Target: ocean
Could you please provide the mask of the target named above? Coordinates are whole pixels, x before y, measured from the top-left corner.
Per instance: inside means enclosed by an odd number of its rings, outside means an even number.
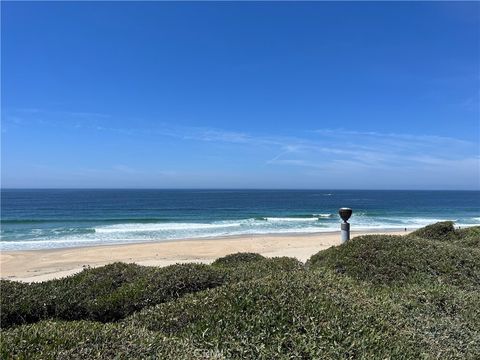
[[[219,237],[235,235],[330,232],[339,230],[341,220],[338,215],[338,207],[350,207],[354,210],[350,221],[352,230],[389,229],[415,229],[438,221],[451,220],[462,227],[480,224],[480,191],[378,191],[356,190],[106,190],[25,190],[1,189],[1,250],[19,250],[42,249],[169,240],[191,238]]]

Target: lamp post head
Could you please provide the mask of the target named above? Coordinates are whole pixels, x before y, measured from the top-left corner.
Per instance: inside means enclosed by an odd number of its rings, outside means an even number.
[[[346,222],[347,222],[350,217],[351,217],[352,213],[352,209],[350,208],[340,208],[339,210],[339,214],[343,221]]]

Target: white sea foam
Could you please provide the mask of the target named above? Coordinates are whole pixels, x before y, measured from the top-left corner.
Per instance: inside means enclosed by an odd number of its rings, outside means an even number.
[[[316,217],[271,217],[267,217],[266,220],[272,222],[307,222],[318,221],[318,218]]]
[[[315,217],[326,218],[333,218],[334,216],[334,214],[329,214],[323,213],[325,214],[314,214]]]
[[[128,237],[117,234],[107,233],[94,236],[84,235],[86,236],[70,236],[62,238],[54,238],[33,240],[15,241],[0,241],[0,248],[2,251],[17,250],[31,250],[76,247],[96,245],[133,243],[156,241],[157,242],[184,239],[194,239],[211,238],[227,236],[256,235],[305,233],[328,232],[334,229],[311,227],[302,227],[304,228],[290,229],[279,228],[277,229],[258,229],[246,228],[242,230],[232,231],[215,231],[192,233],[172,232],[164,234],[153,233],[149,236],[144,233],[133,233]]]
[[[196,230],[209,229],[233,227],[237,227],[241,225],[240,221],[231,223],[164,223],[148,224],[140,223],[111,225],[96,227],[95,230],[96,233],[120,233],[143,232],[156,232],[180,230]]]
[[[192,222],[134,223],[126,223],[106,225],[80,229],[71,228],[53,229],[32,229],[32,239],[23,239],[11,238],[12,241],[0,241],[0,250],[18,250],[55,248],[107,244],[116,244],[155,241],[164,241],[191,238],[206,238],[238,235],[312,233],[338,231],[340,220],[336,216],[329,214],[316,214],[315,217],[269,217],[264,219],[256,218],[196,223]],[[359,230],[363,231],[385,229],[399,229],[407,228],[411,230],[441,221],[452,220],[444,218],[405,217],[391,216],[378,217],[356,213],[350,221],[353,230]],[[463,227],[476,225],[480,224],[480,217],[461,219],[454,225]]]

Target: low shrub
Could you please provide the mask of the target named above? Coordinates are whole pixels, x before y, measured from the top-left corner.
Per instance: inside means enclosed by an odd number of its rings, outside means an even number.
[[[116,263],[101,267],[86,269],[80,273],[66,278],[39,283],[26,284],[12,281],[2,281],[0,285],[1,327],[5,328],[17,324],[29,323],[50,318],[69,320],[92,320],[104,322],[116,321],[142,308],[178,298],[188,293],[199,291],[225,284],[263,277],[282,271],[302,270],[303,266],[298,260],[291,258],[277,258],[267,259],[262,257],[261,261],[238,263],[235,268],[232,261],[229,266],[211,266],[203,264],[178,264],[162,268],[141,266],[133,264]]]
[[[287,357],[294,358],[347,358],[359,355],[375,354],[381,358],[382,349],[388,349],[390,354],[400,354],[406,347],[404,340],[400,341],[397,334],[381,322],[386,321],[388,312],[375,316],[375,310],[379,308],[379,304],[368,297],[366,289],[357,286],[353,280],[330,273],[301,272],[289,274],[281,274],[267,278],[235,284],[205,292],[200,296],[188,296],[181,300],[143,310],[124,320],[133,326],[161,332],[166,335],[189,339],[195,344],[206,343],[219,348],[230,358],[266,359]],[[368,323],[370,336],[363,332],[362,327]],[[389,303],[382,306],[383,310],[394,305]]]
[[[400,330],[408,332],[410,337],[415,337],[418,347],[425,349],[429,358],[446,359],[480,359],[480,306],[480,292],[475,290],[463,290],[455,286],[436,283],[424,283],[422,284],[412,284],[396,288],[387,288],[388,296],[399,308],[400,315],[405,322],[405,328]]]
[[[194,347],[187,341],[168,338],[152,332],[122,324],[107,324],[85,321],[43,321],[35,324],[21,326],[2,332],[2,343],[0,353],[2,359],[55,359],[59,360],[82,359],[144,359],[148,358],[175,359],[206,359],[209,353]]]
[[[291,272],[304,271],[304,264],[295,258],[285,257],[275,257],[273,258],[266,258],[257,261],[243,262],[239,262],[234,267],[231,263],[227,268],[224,269],[226,273],[227,283],[236,283],[242,281],[246,281],[274,275],[286,272]]]
[[[455,231],[458,235],[458,238],[457,243],[459,246],[466,247],[476,248],[476,249],[480,250],[480,226],[477,226],[473,227],[463,228]]]
[[[116,263],[93,269],[87,269],[78,274],[66,278],[39,283],[23,284],[4,280],[1,284],[0,302],[1,306],[1,326],[6,327],[16,324],[28,323],[48,318],[55,318],[69,320],[93,320],[105,322],[118,320],[141,308],[177,298],[187,293],[198,291],[218,286],[224,283],[226,275],[224,271],[200,264],[181,264],[169,266],[164,268],[146,267],[133,264]]]
[[[120,322],[107,324],[85,321],[46,321],[2,330],[1,357],[7,359],[101,359],[106,358],[241,359],[304,358],[423,358],[474,359],[480,357],[479,331],[480,327],[479,292],[462,290],[445,284],[410,284],[400,287],[377,287],[328,270],[297,272],[286,272],[259,279],[227,285],[195,293],[136,312]]]
[[[139,328],[160,332],[164,335],[188,340],[196,346],[209,346],[213,349],[218,349],[230,359],[310,358],[464,358],[480,356],[480,343],[475,341],[479,334],[479,320],[473,318],[480,313],[476,304],[480,299],[478,292],[456,291],[446,285],[414,286],[399,288],[379,288],[327,270],[319,271],[284,273],[269,277],[215,288],[137,312],[123,321]]]
[[[458,237],[455,231],[454,224],[452,221],[446,221],[444,222],[438,222],[434,224],[426,226],[415,231],[409,234],[412,237],[419,237],[425,239],[443,241],[450,240],[454,240],[458,238]]]
[[[308,267],[316,269],[323,268],[346,274],[360,280],[385,285],[396,283],[419,282],[426,280],[456,285],[462,287],[472,287],[480,290],[480,252],[470,249],[456,246],[441,242],[409,237],[381,235],[369,235],[357,237],[343,245],[327,249],[312,256],[307,263]]]
[[[424,227],[413,232],[408,235],[409,238],[419,238],[437,241],[449,242],[450,243],[462,247],[471,247],[480,249],[480,226],[476,226],[459,229],[455,229],[453,222],[447,221],[449,222],[441,222]]]
[[[257,253],[253,253],[239,252],[222,257],[215,260],[212,264],[212,266],[235,267],[242,264],[260,261],[265,259],[265,257]]]

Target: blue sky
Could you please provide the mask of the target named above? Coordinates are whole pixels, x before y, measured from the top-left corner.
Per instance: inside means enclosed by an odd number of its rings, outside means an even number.
[[[1,180],[4,187],[265,188],[444,189],[480,189],[479,151],[480,3],[416,2],[257,3],[65,2],[2,2],[1,108],[2,128]]]

